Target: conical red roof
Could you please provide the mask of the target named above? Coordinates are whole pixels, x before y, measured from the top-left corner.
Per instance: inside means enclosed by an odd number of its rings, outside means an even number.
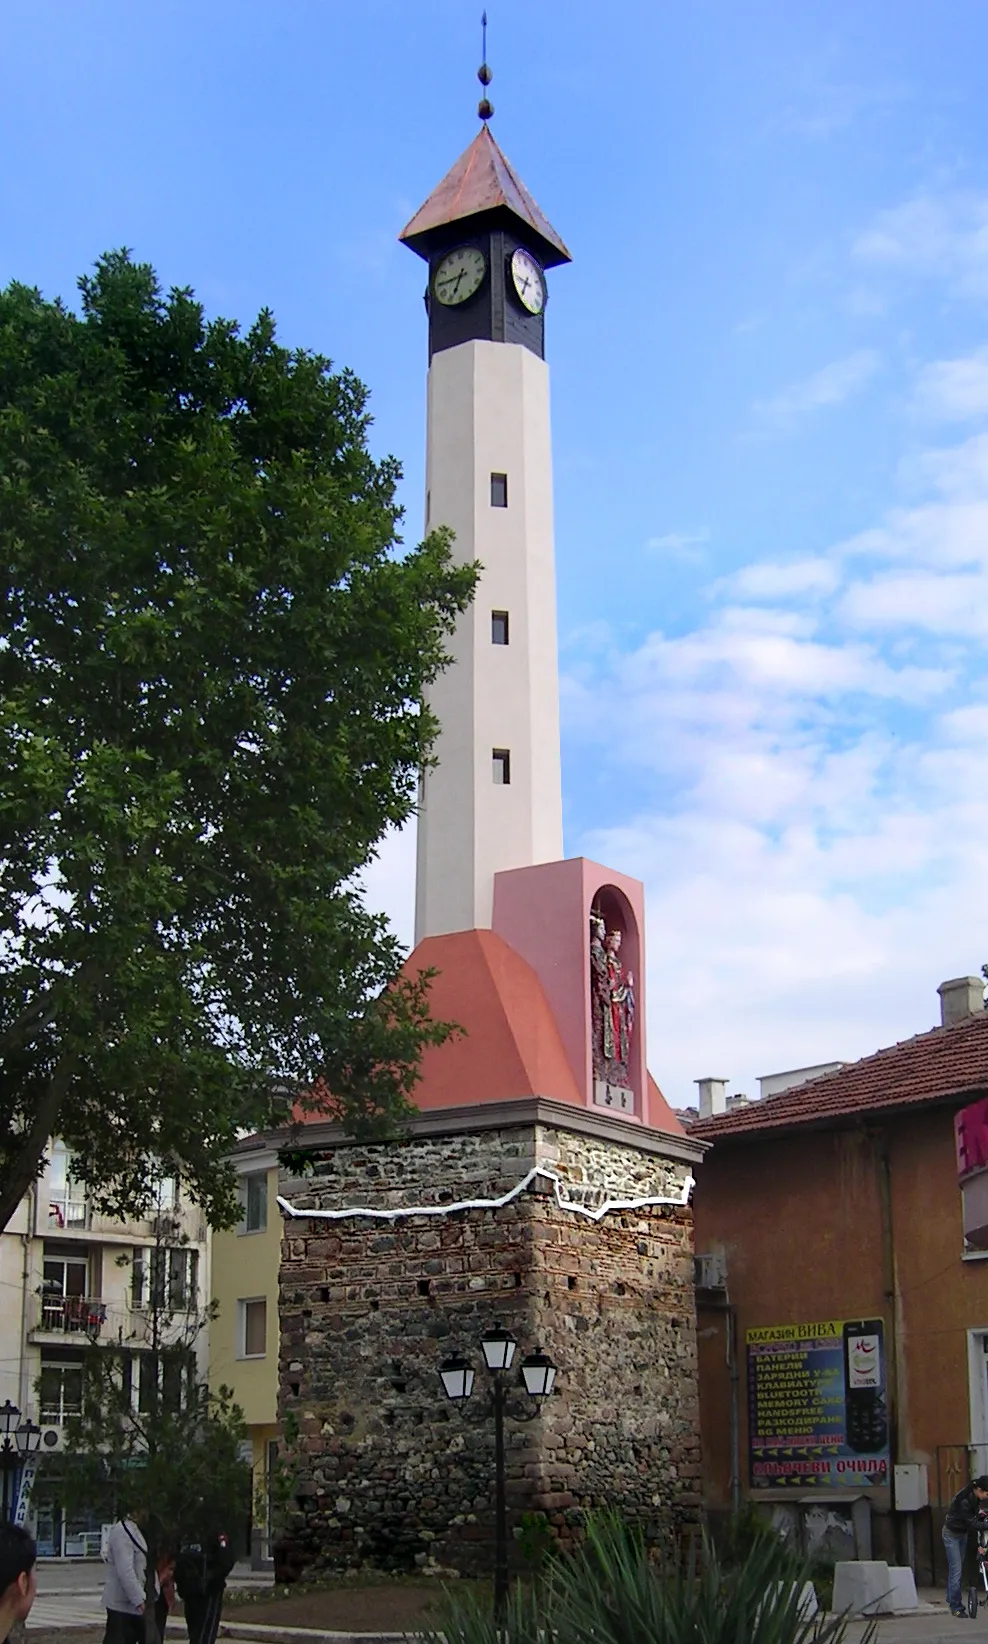
[[[547,267],[570,261],[571,256],[564,243],[541,211],[499,147],[485,124],[475,138],[406,226],[399,239],[421,254],[427,254],[426,243],[435,230],[483,212],[504,208],[519,219],[538,235],[542,243],[543,260]]]

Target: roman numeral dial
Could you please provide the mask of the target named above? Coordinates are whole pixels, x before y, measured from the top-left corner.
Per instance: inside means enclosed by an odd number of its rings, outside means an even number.
[[[487,265],[484,253],[476,246],[464,246],[450,252],[438,263],[433,276],[433,292],[438,301],[445,306],[453,306],[464,302],[479,289],[485,277]]]

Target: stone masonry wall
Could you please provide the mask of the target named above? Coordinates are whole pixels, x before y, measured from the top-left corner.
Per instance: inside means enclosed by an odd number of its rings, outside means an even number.
[[[613,1212],[597,1223],[557,1204],[552,1182],[540,1178],[506,1206],[379,1221],[356,1217],[330,1222],[304,1217],[286,1220],[281,1277],[281,1404],[298,1418],[302,1437],[298,1492],[304,1511],[303,1549],[311,1565],[490,1569],[493,1516],[493,1424],[486,1409],[480,1338],[490,1323],[504,1323],[518,1338],[519,1354],[544,1350],[558,1367],[557,1390],[532,1421],[506,1420],[509,1513],[543,1510],[563,1536],[586,1507],[614,1506],[655,1534],[693,1522],[698,1514],[699,1460],[691,1210],[676,1205]],[[312,1178],[283,1184],[282,1193],[299,1208],[406,1207],[504,1195],[537,1163],[564,1179],[564,1194],[594,1209],[603,1199],[675,1195],[686,1171],[682,1163],[558,1127],[530,1125],[369,1146],[342,1146],[322,1157]],[[476,1390],[464,1408],[451,1405],[442,1392],[437,1366],[452,1351],[462,1352],[478,1367]],[[538,1408],[520,1386],[510,1405],[525,1415]]]

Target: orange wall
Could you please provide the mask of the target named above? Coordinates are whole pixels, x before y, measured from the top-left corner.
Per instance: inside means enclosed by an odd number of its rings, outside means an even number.
[[[714,1145],[699,1172],[695,1198],[696,1252],[725,1251],[730,1299],[737,1310],[740,1393],[742,1491],[748,1493],[745,1331],[751,1327],[836,1318],[884,1317],[890,1380],[893,1376],[893,1322],[899,1443],[892,1460],[929,1463],[931,1495],[936,1493],[937,1447],[970,1442],[967,1329],[988,1327],[988,1262],[962,1262],[963,1239],[954,1150],[952,1110],[941,1107],[886,1121],[883,1128],[803,1132],[789,1138]],[[725,1317],[700,1301],[698,1322],[701,1421],[707,1505],[716,1508],[730,1505],[730,1385],[725,1359]],[[888,1148],[893,1261],[889,1269],[883,1238],[881,1154]]]

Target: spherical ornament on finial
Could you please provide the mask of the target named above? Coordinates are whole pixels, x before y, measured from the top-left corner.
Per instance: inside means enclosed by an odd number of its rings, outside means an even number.
[[[485,97],[478,103],[478,115],[481,120],[486,122],[491,119],[494,113],[494,108],[491,102]]]
[[[492,71],[486,62],[483,62],[477,72],[477,78],[484,87],[488,86],[492,80]]]

